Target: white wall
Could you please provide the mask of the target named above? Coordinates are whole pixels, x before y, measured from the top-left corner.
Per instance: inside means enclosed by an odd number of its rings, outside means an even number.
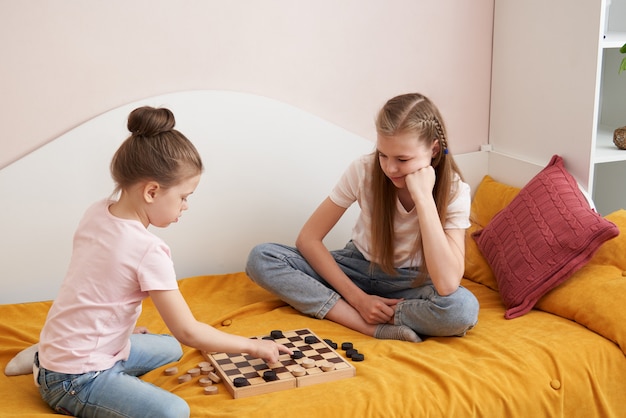
[[[323,166],[343,167],[343,162],[374,139],[373,120],[378,109],[389,97],[410,91],[424,92],[438,104],[448,124],[451,150],[457,154],[475,151],[488,140],[493,0],[391,0],[321,0],[313,2],[286,0],[245,1],[189,0],[0,0],[0,197],[0,218],[12,233],[0,234],[1,303],[53,298],[69,257],[72,232],[88,201],[107,195],[111,186],[106,164],[125,132],[121,123],[110,137],[101,137],[107,130],[86,134],[71,129],[122,105],[141,103],[153,97],[181,91],[210,90],[243,92],[274,99],[324,119],[367,142],[331,157]],[[214,216],[199,210],[185,216],[172,243],[179,276],[241,270],[243,258],[206,258],[198,265],[200,251],[216,247],[212,230]],[[287,243],[318,200],[307,186],[293,192],[303,203],[287,214],[257,186],[255,206],[289,221],[289,228],[268,231],[263,219],[240,225],[220,251],[244,241],[242,253],[253,243],[274,239]],[[219,197],[207,204],[211,211],[226,211],[221,173],[208,171],[200,186],[217,188],[204,195]],[[320,181],[319,163],[305,173],[320,194],[337,179],[330,172]],[[310,132],[292,131],[293,153],[311,146]],[[258,173],[273,176],[278,168],[265,165],[256,171],[242,170],[235,178],[240,182]],[[64,132],[74,138],[72,148],[63,147]],[[206,111],[199,122],[210,123],[215,114]],[[259,122],[253,119],[235,121],[243,126]],[[333,138],[320,137],[318,145],[322,147]],[[92,141],[102,141],[110,147],[93,147]],[[281,121],[272,119],[273,129],[281,128]],[[207,151],[209,165],[216,155]],[[253,133],[246,140],[262,139]]]
[[[114,187],[108,171],[111,156],[128,134],[125,124],[129,112],[139,105],[166,106],[174,112],[178,129],[194,142],[204,160],[205,172],[199,186],[189,200],[190,206],[179,222],[166,228],[149,228],[170,245],[178,277],[243,271],[250,248],[259,243],[269,241],[293,245],[298,231],[311,213],[328,194],[353,158],[373,151],[372,142],[311,114],[281,102],[250,94],[204,90],[163,95],[116,108],[83,124],[0,171],[0,189],[6,202],[0,222],[0,304],[51,299],[55,297],[66,271],[71,254],[73,233],[86,208],[94,202],[109,195]],[[325,243],[330,249],[342,248],[349,238],[358,211],[355,204],[325,239]],[[466,179],[473,188],[486,172],[487,153],[459,154],[457,161],[468,174]]]
[[[505,0],[496,2],[495,13],[490,143],[495,151],[541,165],[547,164],[555,153],[563,157],[567,168],[587,191],[590,186],[590,157],[592,150],[591,139],[595,130],[594,111],[600,14],[600,1],[576,0],[534,0],[514,1]]]
[[[292,104],[367,138],[374,139],[372,123],[376,110],[391,96],[409,91],[420,91],[432,97],[442,110],[450,128],[452,150],[458,153],[476,151],[488,137],[493,0],[340,0],[297,1],[292,0],[234,1],[202,0],[0,0],[0,127],[0,168],[83,122],[110,109],[144,98],[177,91],[200,89],[234,90],[262,95]]]
[[[174,112],[178,129],[194,142],[203,159],[205,171],[199,185],[189,200],[190,207],[178,222],[166,228],[149,227],[151,231],[164,238],[171,249],[178,277],[243,271],[250,248],[259,243],[271,241],[293,245],[297,234],[306,219],[327,195],[352,159],[372,151],[374,143],[292,106],[257,95],[219,91],[194,91],[158,96],[114,109],[83,124],[0,171],[0,188],[4,202],[0,219],[0,303],[6,303],[54,299],[70,261],[74,231],[86,208],[94,202],[111,194],[113,185],[108,168],[112,155],[127,136],[126,119],[131,110],[140,105],[165,106]],[[325,241],[330,248],[341,248],[349,239],[356,212],[355,206]]]

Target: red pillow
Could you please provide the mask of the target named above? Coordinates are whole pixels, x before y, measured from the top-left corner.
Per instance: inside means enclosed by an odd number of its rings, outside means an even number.
[[[563,159],[555,154],[547,166],[526,185],[507,207],[494,216],[487,226],[473,235],[480,250],[488,262],[496,278],[500,295],[506,309],[505,318],[510,319],[521,316],[530,311],[543,295],[566,280],[576,271],[586,264],[603,242],[618,235],[619,231],[615,225],[602,217],[590,207],[575,180],[564,167]]]

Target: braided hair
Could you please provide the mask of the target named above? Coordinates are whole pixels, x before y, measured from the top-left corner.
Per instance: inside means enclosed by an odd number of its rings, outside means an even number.
[[[433,194],[440,220],[443,224],[446,218],[448,205],[451,199],[451,187],[456,174],[462,179],[461,173],[448,149],[448,140],[444,121],[438,109],[430,99],[420,93],[411,93],[394,97],[388,101],[379,112],[376,121],[377,134],[385,136],[392,136],[409,132],[415,133],[419,141],[425,141],[427,146],[431,146],[438,140],[439,150],[433,157],[431,164],[434,168],[436,177]],[[394,249],[394,218],[397,194],[397,190],[383,172],[379,160],[379,151],[374,151],[373,156],[374,160],[372,176],[373,195],[374,197],[372,219],[372,241],[371,246],[374,263],[387,273],[394,274],[395,270],[393,263]],[[418,233],[414,249],[414,256],[421,250],[421,237]],[[422,262],[419,270],[425,273],[426,269]]]

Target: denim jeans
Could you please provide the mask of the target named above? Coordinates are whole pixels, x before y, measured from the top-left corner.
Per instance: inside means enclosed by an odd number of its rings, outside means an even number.
[[[63,374],[40,367],[37,380],[42,398],[58,413],[80,417],[96,417],[100,418],[117,417],[189,417],[190,412],[189,407],[183,399],[167,391],[140,379],[137,377],[161,366],[179,360],[182,355],[182,348],[176,339],[168,335],[146,334],[132,334],[131,339],[131,350],[128,360],[119,361],[110,369],[79,374]],[[34,363],[39,367],[37,355]]]
[[[336,262],[346,275],[361,289],[366,293],[388,298],[404,298],[397,306],[394,318],[395,325],[406,325],[422,336],[462,336],[477,323],[479,304],[474,295],[461,286],[453,293],[447,296],[440,296],[429,278],[415,286],[414,281],[418,273],[412,269],[397,269],[397,276],[391,276],[379,270],[370,271],[370,262],[364,258],[351,241],[344,249],[331,251]],[[319,319],[323,318],[341,297],[308,263],[296,248],[279,244],[265,243],[253,248],[248,258],[246,272],[251,279],[262,287],[276,294],[283,300],[301,312]]]

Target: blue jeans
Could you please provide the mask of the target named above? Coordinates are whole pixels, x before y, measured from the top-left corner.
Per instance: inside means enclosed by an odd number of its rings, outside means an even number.
[[[343,250],[330,251],[336,262],[346,275],[361,289],[366,293],[388,298],[404,298],[397,306],[394,318],[395,325],[406,325],[422,336],[462,336],[477,323],[479,304],[474,295],[462,286],[449,296],[440,296],[428,277],[416,287],[414,283],[417,272],[412,269],[397,269],[397,276],[391,276],[379,270],[370,271],[370,263],[350,241]],[[291,306],[303,313],[320,319],[324,317],[341,297],[308,263],[296,248],[279,244],[267,243],[253,247],[247,262],[246,273],[251,279],[262,287],[276,294]]]
[[[161,366],[179,360],[182,355],[182,348],[176,339],[168,335],[146,334],[132,334],[131,339],[131,350],[128,360],[119,361],[110,369],[79,374],[65,374],[52,371],[40,367],[37,380],[42,398],[58,413],[80,417],[96,417],[100,418],[117,417],[189,417],[190,413],[189,407],[183,399],[167,391],[140,379],[137,377]],[[38,367],[38,356],[34,359]]]

